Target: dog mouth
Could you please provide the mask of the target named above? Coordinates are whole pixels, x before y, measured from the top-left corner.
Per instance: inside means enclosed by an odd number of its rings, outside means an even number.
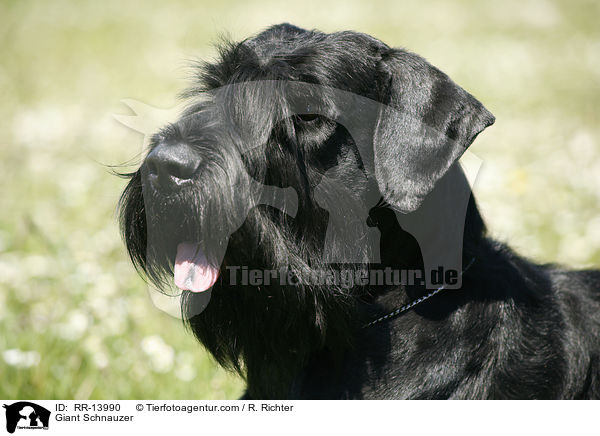
[[[183,291],[199,292],[203,292],[211,288],[217,280],[219,275],[220,270],[210,264],[202,248],[199,243],[191,242],[178,243],[174,268],[174,281],[176,286]]]

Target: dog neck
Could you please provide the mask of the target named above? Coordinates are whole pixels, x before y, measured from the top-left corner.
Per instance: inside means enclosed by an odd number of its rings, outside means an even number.
[[[375,286],[343,292],[332,287],[281,286],[276,284],[258,286],[242,285],[213,288],[211,302],[201,314],[190,319],[189,323],[194,333],[220,364],[241,374],[247,381],[249,394],[254,398],[287,398],[303,370],[317,360],[328,362],[328,367],[335,368],[342,365],[347,354],[351,352],[363,325],[430,292],[423,286]],[[424,270],[423,251],[418,240],[402,227],[395,212],[386,206],[372,210],[370,217],[381,233],[381,263],[370,267],[412,270]],[[461,234],[464,265],[477,254],[485,240],[485,227],[473,198],[469,194],[464,215],[464,230]],[[426,213],[438,213],[426,224],[430,227],[424,230],[432,234],[442,234],[447,223],[438,209]],[[260,269],[268,268],[267,260],[254,258],[248,267]],[[450,210],[452,198],[441,204],[442,210]]]

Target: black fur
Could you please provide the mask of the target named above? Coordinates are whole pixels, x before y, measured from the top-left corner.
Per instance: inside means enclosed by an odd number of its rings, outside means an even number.
[[[121,200],[121,228],[133,263],[163,290],[170,286],[176,245],[183,241],[200,241],[214,249],[206,254],[222,274],[210,292],[184,294],[183,311],[194,334],[221,365],[239,372],[246,379],[248,398],[600,398],[600,271],[568,271],[554,265],[535,265],[489,237],[456,159],[494,118],[477,100],[420,57],[357,32],[321,33],[282,23],[240,43],[223,43],[218,61],[199,65],[196,85],[185,93],[191,104],[181,119],[154,136],[151,150],[173,150],[174,144],[186,144],[185,159],[197,169],[191,182],[170,190],[157,189],[148,182],[148,161],[132,175]],[[225,267],[235,265],[259,270],[285,268],[300,280],[316,270],[338,271],[342,266],[325,258],[324,249],[334,256],[349,249],[360,259],[342,267],[357,269],[387,268],[424,270],[427,256],[424,238],[448,233],[445,224],[455,209],[464,222],[458,234],[461,265],[473,264],[463,274],[461,288],[442,292],[400,316],[363,329],[365,324],[431,291],[422,286],[280,284],[231,286]],[[381,110],[358,113],[359,129],[352,134],[339,120],[341,112],[352,112],[356,107],[340,107],[328,92],[335,89],[380,103]],[[316,116],[311,108],[292,110],[293,97],[281,87],[285,81],[319,85]],[[251,180],[261,185],[295,189],[298,211],[288,199],[275,208],[270,202],[247,202],[260,194]],[[344,231],[327,238],[328,221],[335,215],[321,205],[330,198],[342,211]],[[380,231],[380,259],[373,263],[370,249],[356,229]],[[370,137],[371,151],[359,149],[357,136]],[[457,203],[461,189],[468,189],[464,207]],[[416,221],[421,227],[421,236],[407,232]],[[316,199],[317,188],[327,200]]]

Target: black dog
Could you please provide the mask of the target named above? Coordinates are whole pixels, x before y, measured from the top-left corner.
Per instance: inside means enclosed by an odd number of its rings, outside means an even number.
[[[477,100],[420,57],[357,32],[321,33],[282,23],[238,44],[223,44],[218,61],[200,65],[196,85],[185,94],[191,103],[180,119],[153,136],[150,152],[139,170],[132,174],[121,200],[121,227],[132,261],[157,287],[167,290],[174,281],[183,292],[182,309],[194,334],[222,366],[239,372],[247,381],[247,398],[600,398],[600,271],[569,272],[554,266],[533,264],[486,237],[485,228],[457,159],[494,118]]]

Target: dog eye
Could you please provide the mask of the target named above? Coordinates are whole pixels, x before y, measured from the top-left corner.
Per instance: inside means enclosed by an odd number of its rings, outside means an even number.
[[[302,113],[296,114],[296,118],[298,121],[306,123],[307,122],[311,122],[319,118],[318,114],[314,113],[313,105],[311,104],[305,104],[305,105],[304,109]]]
[[[315,120],[319,117],[318,116],[317,114],[310,114],[306,113],[308,114],[298,114],[297,117],[300,121],[306,122],[310,122]]]

